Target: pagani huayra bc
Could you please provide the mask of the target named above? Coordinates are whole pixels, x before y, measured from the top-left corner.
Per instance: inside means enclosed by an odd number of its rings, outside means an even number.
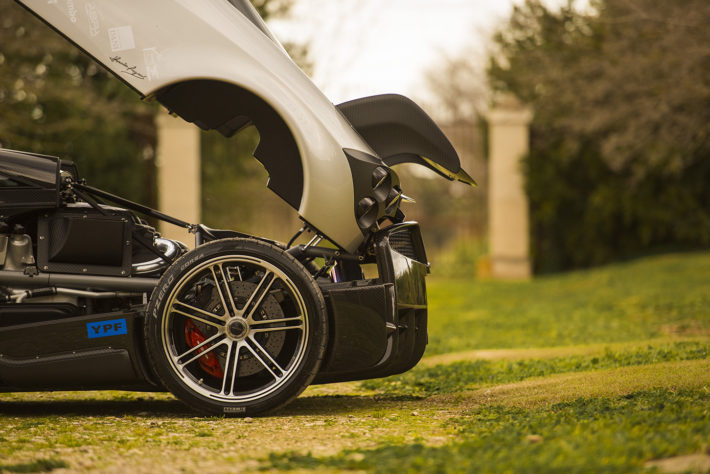
[[[194,409],[207,414],[247,416],[282,407],[310,385],[382,377],[407,371],[419,361],[427,343],[427,303],[425,280],[429,267],[418,224],[407,221],[399,205],[405,197],[393,165],[412,162],[429,168],[447,179],[472,184],[449,140],[423,110],[402,95],[381,95],[333,105],[292,61],[247,0],[71,0],[23,0],[18,2],[136,91],[144,99],[157,101],[172,113],[206,130],[216,130],[228,137],[252,124],[261,138],[254,155],[269,173],[268,187],[298,212],[304,226],[288,244],[230,230],[219,230],[175,218],[92,187],[71,162],[32,153],[0,149],[0,391],[25,391],[107,389],[156,391],[167,390]],[[162,236],[147,223],[146,217],[182,226],[194,234],[194,250]],[[361,267],[376,263],[377,276],[365,279]]]

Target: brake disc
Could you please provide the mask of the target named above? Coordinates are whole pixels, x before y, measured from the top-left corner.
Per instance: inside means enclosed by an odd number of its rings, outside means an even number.
[[[283,319],[284,315],[283,311],[272,291],[264,297],[253,317],[256,320]],[[275,359],[283,347],[286,335],[284,331],[272,331],[258,334],[254,336],[263,349],[267,351]],[[238,280],[229,282],[230,289],[235,301],[236,308],[241,308],[257,288],[257,284],[251,282]],[[253,375],[265,368],[248,350],[241,350],[238,365],[238,376],[243,377]],[[209,299],[203,309],[215,314],[223,314],[222,306],[218,292],[213,287]],[[226,348],[221,347],[215,350],[221,365],[224,369],[227,352]],[[200,322],[195,322],[199,329],[205,334],[212,332],[212,328]]]

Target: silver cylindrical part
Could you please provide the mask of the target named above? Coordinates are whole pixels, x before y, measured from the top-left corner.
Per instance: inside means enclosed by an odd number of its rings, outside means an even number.
[[[149,261],[136,263],[132,264],[132,274],[136,275],[152,273],[153,272],[167,267],[168,263],[167,261],[157,256],[155,259]],[[174,258],[181,248],[172,240],[161,238],[155,238],[155,247],[166,257],[168,261]]]
[[[137,297],[142,296],[143,293],[126,292],[101,292],[52,287],[53,288],[34,290],[35,291],[43,292],[45,290],[55,295],[64,295],[94,299],[124,298],[127,297]],[[10,299],[17,303],[21,303],[26,299],[32,298],[35,296],[46,297],[46,294],[37,295],[33,294],[33,290],[19,290],[14,290]]]
[[[57,286],[85,290],[89,289],[100,290],[125,291],[150,292],[157,286],[159,279],[155,278],[119,277],[41,273],[31,276],[19,271],[0,271],[0,285],[24,288],[32,288]]]

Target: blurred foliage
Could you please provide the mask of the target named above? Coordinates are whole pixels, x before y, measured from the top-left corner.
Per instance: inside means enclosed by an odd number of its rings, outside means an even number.
[[[485,62],[477,59],[480,55],[475,51],[464,51],[459,57],[444,57],[439,60],[437,65],[426,72],[426,83],[434,98],[438,109],[436,114],[438,119],[446,119],[447,123],[468,124],[475,127],[489,99],[489,90],[486,79]]]
[[[294,0],[250,0],[263,19],[279,17],[287,15],[291,8]]]
[[[253,217],[252,207],[240,205],[249,200],[249,196],[243,195],[244,188],[243,184],[255,181],[261,177],[258,167],[249,166],[250,162],[237,157],[250,157],[258,144],[259,136],[254,127],[249,127],[230,139],[226,138],[214,131],[201,133],[202,176],[203,182],[202,197],[203,221],[214,227],[239,229],[238,221],[251,221]],[[238,213],[233,212],[236,208],[240,209]],[[234,186],[238,182],[243,186]]]
[[[536,271],[548,271],[592,265],[663,248],[684,248],[710,245],[710,193],[705,189],[710,177],[710,31],[706,26],[710,18],[710,3],[704,0],[680,0],[668,3],[649,0],[595,0],[585,10],[576,10],[572,1],[557,11],[547,7],[539,0],[529,0],[515,8],[507,26],[496,35],[498,54],[494,55],[488,72],[494,90],[512,93],[535,108],[531,152],[525,163],[531,210],[532,244]]]
[[[259,135],[255,127],[250,126],[229,139],[214,131],[202,132],[201,139],[202,169],[202,219],[208,226],[216,228],[232,229],[281,241],[287,241],[300,225],[295,211],[275,194],[267,190],[268,174],[259,161],[251,157],[259,142]]]
[[[486,231],[487,209],[486,192],[487,186],[486,165],[483,151],[485,132],[480,122],[455,115],[457,111],[446,108],[446,113],[452,121],[439,119],[439,125],[452,143],[460,158],[462,167],[478,182],[479,187],[471,187],[459,182],[451,182],[422,166],[413,164],[396,165],[395,170],[399,176],[404,194],[416,200],[415,204],[404,203],[401,207],[407,219],[420,222],[424,241],[434,274],[445,276],[474,276],[475,261],[483,250]],[[466,260],[457,261],[460,256]]]
[[[465,234],[453,238],[444,245],[440,247],[434,245],[435,256],[429,259],[432,263],[431,267],[432,275],[437,277],[454,278],[470,278],[479,274],[478,269],[479,261],[487,255],[489,250],[485,238],[481,236],[475,237]]]
[[[486,157],[487,153],[487,123],[481,119],[481,112],[487,102],[488,94],[484,69],[476,58],[480,57],[478,51],[467,49],[458,57],[441,57],[436,64],[427,71],[425,77],[432,101],[424,106],[429,115],[435,120],[457,151],[462,168],[472,176],[479,185],[475,188],[446,180],[425,168],[413,165],[403,172],[398,171],[402,179],[404,193],[416,199],[418,204],[411,206],[404,204],[403,209],[409,219],[420,222],[433,274],[438,276],[471,278],[476,275],[477,260],[485,255],[487,248],[487,198],[488,186]]]
[[[132,91],[56,33],[11,0],[0,0],[0,117],[0,147],[53,155],[76,162],[80,172],[91,184],[142,202],[154,203],[154,166],[155,128],[153,122],[154,107],[141,103]]]

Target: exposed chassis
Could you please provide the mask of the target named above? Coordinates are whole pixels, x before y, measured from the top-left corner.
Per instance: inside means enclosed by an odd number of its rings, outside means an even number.
[[[329,340],[324,361],[313,383],[325,383],[381,377],[407,371],[419,361],[427,343],[427,310],[424,278],[427,271],[426,265],[395,250],[391,242],[393,235],[397,246],[401,239],[418,238],[417,223],[404,223],[382,232],[376,241],[379,278],[339,283],[324,283],[319,285],[327,305],[329,328]],[[7,325],[0,328],[0,391],[69,390],[111,389],[157,391],[163,390],[145,357],[143,329],[146,305],[138,304],[127,310],[54,319],[53,309],[44,304],[13,307],[15,311],[32,312],[34,316],[45,316],[47,320],[28,323]],[[148,298],[159,280],[144,278],[120,279],[116,277],[66,276],[40,273],[31,277],[22,272],[0,271],[0,285],[27,287],[30,293],[34,290],[62,287],[90,287],[103,292],[120,292],[142,293]],[[89,338],[92,325],[126,319],[125,333],[107,338]],[[11,312],[8,305],[3,305],[0,312],[4,316]]]
[[[240,265],[250,245],[261,245],[300,267],[314,285],[313,291],[323,300],[324,311],[321,323],[324,330],[317,341],[303,340],[303,352],[309,342],[318,345],[312,374],[293,373],[299,389],[284,399],[254,405],[252,385],[236,404],[229,396],[216,407],[188,401],[197,410],[230,414],[256,413],[282,405],[310,383],[324,383],[380,377],[406,371],[420,360],[427,342],[427,312],[425,282],[428,264],[418,225],[412,222],[397,223],[372,234],[366,249],[359,254],[308,244],[291,246],[229,230],[218,230],[191,224],[84,184],[72,164],[48,157],[0,149],[0,177],[23,186],[0,186],[0,198],[4,203],[0,217],[0,289],[4,290],[0,302],[0,391],[116,389],[155,391],[168,389],[155,364],[156,355],[151,350],[149,321],[162,318],[159,301],[175,287],[169,272],[184,268],[198,273],[202,250],[220,245],[222,258],[243,272],[253,261]],[[243,348],[239,363],[252,365],[247,378],[263,372],[278,382],[290,375],[290,365],[278,363],[278,355],[284,352],[284,345],[256,340],[254,349],[238,336],[235,321],[209,320],[204,309],[215,312],[214,304],[188,310],[174,302],[170,311],[186,312],[181,328],[196,322],[224,324],[224,343]],[[214,358],[212,362],[220,376],[201,363],[200,349],[207,336],[198,332],[200,339],[182,349],[194,358],[182,370],[186,380],[200,380],[196,373],[229,382],[233,399],[238,394],[239,370],[231,379],[222,373],[229,368],[229,355]],[[188,228],[195,236],[196,249],[188,253],[178,242],[172,255],[157,244],[163,240],[133,213],[138,213]],[[297,331],[305,335],[307,329],[282,322],[285,310],[270,302],[274,313],[248,323],[252,332],[267,331],[272,334]],[[223,277],[221,291],[217,279],[201,281],[221,295],[223,307],[234,303],[236,315],[250,305],[239,303],[237,275]],[[284,281],[292,278],[279,265],[264,258],[257,261]],[[146,232],[159,258],[137,251]],[[119,245],[93,243],[97,236],[108,237],[107,231],[120,234]],[[364,279],[360,268],[374,262],[379,276]],[[268,303],[269,296],[254,303],[254,313]],[[258,287],[244,279],[242,284],[258,296]],[[224,390],[218,384],[205,392]],[[171,337],[164,334],[155,338],[158,342]],[[298,314],[308,313],[305,302]],[[252,382],[269,387],[274,382]],[[322,259],[323,265],[315,265],[312,259]]]
[[[406,221],[400,205],[404,197],[394,165],[407,162],[425,166],[448,179],[473,184],[449,140],[423,110],[407,98],[396,95],[369,97],[334,106],[292,62],[247,0],[123,0],[73,0],[69,2],[17,1],[146,99],[155,100],[186,121],[229,137],[251,123],[259,130],[260,142],[254,154],[270,174],[267,186],[298,212],[305,226],[286,244],[230,230],[218,230],[172,217],[89,186],[72,163],[52,157],[0,149],[0,391],[111,389],[169,391],[199,412],[236,416],[260,413],[282,407],[311,384],[381,377],[406,371],[420,360],[427,342],[427,306],[425,285],[428,263],[418,224]],[[195,235],[195,249],[161,237],[144,217],[184,227]],[[373,263],[377,271],[365,278],[362,268]]]

